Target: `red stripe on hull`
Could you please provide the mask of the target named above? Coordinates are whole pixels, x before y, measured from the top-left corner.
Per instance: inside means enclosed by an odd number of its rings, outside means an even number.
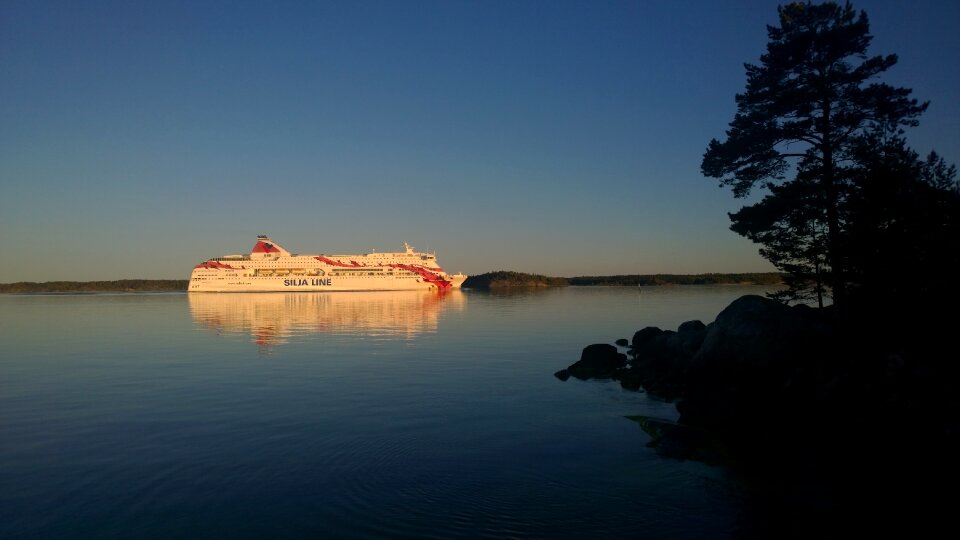
[[[198,265],[194,268],[217,269],[227,269],[236,270],[239,269],[227,264],[223,264],[216,261],[207,261]]]
[[[444,280],[438,275],[424,268],[412,265],[398,264],[390,264],[389,267],[404,269],[418,274],[427,282],[434,284],[440,289],[446,289],[452,287],[451,282]]]
[[[353,261],[350,262],[353,264],[342,263],[344,262],[334,260],[323,256],[316,256],[315,258],[320,261],[333,266],[356,268],[365,266]]]

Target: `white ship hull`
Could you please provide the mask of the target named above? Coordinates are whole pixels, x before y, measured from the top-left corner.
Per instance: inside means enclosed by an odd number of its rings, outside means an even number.
[[[435,254],[415,252],[408,244],[404,252],[349,255],[307,255],[293,254],[264,236],[259,238],[250,255],[232,255],[211,259],[194,267],[190,281],[188,292],[249,292],[362,291],[444,290],[460,287],[467,276],[460,274],[447,274],[437,263]]]

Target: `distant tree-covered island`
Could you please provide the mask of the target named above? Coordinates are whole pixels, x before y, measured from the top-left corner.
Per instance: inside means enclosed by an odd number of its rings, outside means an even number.
[[[775,285],[783,283],[783,276],[777,272],[761,273],[712,273],[688,275],[670,274],[647,274],[602,276],[554,277],[510,271],[496,271],[469,277],[463,284],[464,288],[485,290],[513,288],[536,287],[595,286],[647,286],[670,285],[744,284]]]
[[[84,282],[74,281],[22,282],[0,284],[0,293],[84,293],[107,292],[169,292],[186,291],[188,280],[166,280],[126,279],[125,280],[103,281],[88,281]]]
[[[524,273],[512,271],[494,271],[468,277],[461,287],[472,289],[486,290],[510,288],[541,287],[561,287],[569,285],[569,279],[561,277],[549,277],[544,275]]]
[[[783,283],[783,275],[777,272],[768,272],[764,273],[716,273],[694,274],[649,274],[602,276],[586,276],[569,278],[569,285],[639,286],[678,285],[744,284],[767,285],[778,285]]]

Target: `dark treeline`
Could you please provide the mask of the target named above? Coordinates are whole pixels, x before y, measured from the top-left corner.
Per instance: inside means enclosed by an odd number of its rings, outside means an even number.
[[[783,276],[779,273],[772,272],[768,273],[713,273],[686,275],[663,274],[639,275],[589,276],[573,277],[568,280],[570,285],[652,286],[661,285],[697,285],[720,284],[744,284],[775,285],[783,283]]]
[[[775,285],[783,283],[783,276],[778,273],[737,273],[731,274],[713,273],[689,275],[660,274],[640,275],[582,276],[569,278],[563,277],[553,277],[509,271],[496,271],[469,277],[463,284],[464,288],[481,289],[490,289],[520,287],[604,286],[639,286],[731,284],[750,284]]]
[[[28,282],[20,282],[4,284],[0,284],[0,293],[40,293],[129,292],[158,292],[187,291],[188,280],[164,280],[128,279],[127,280],[78,282],[74,281]]]

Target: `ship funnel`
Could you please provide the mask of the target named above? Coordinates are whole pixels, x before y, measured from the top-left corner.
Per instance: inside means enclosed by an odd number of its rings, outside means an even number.
[[[257,242],[253,248],[250,256],[258,256],[262,257],[269,256],[291,256],[290,252],[282,246],[275,242],[265,235],[258,235]]]

